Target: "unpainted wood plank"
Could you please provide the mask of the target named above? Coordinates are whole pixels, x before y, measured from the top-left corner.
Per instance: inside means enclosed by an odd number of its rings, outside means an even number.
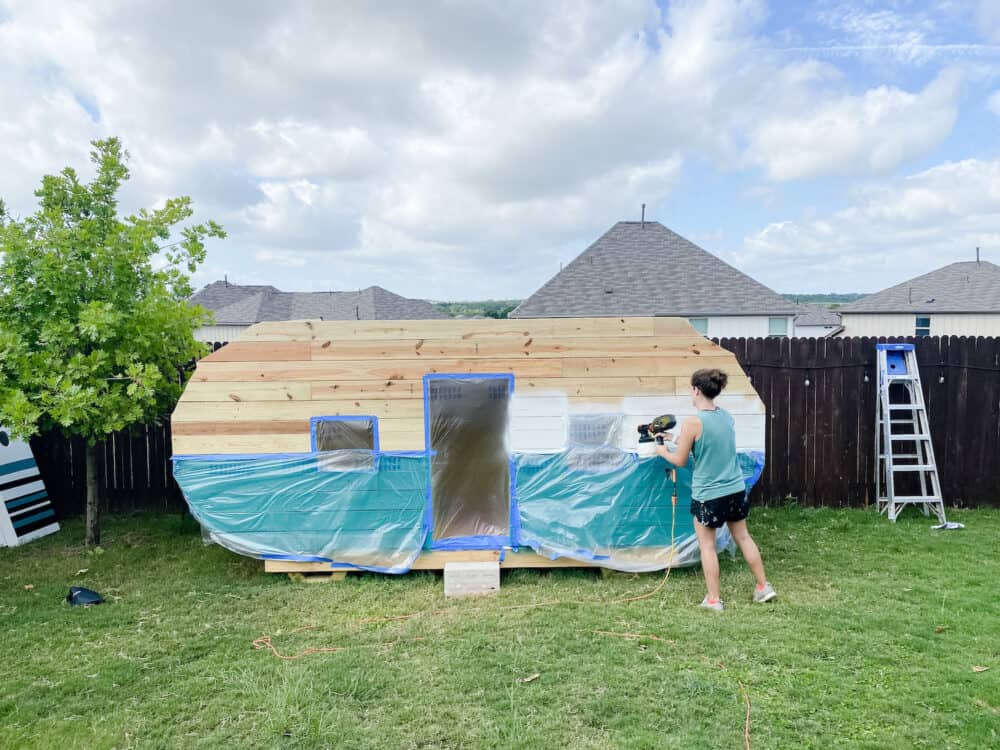
[[[418,427],[415,427],[406,432],[380,432],[379,440],[380,444],[380,450],[385,451],[421,451],[425,450],[425,437],[422,424]]]
[[[306,432],[292,435],[258,434],[177,436],[173,438],[173,450],[176,455],[187,455],[295,453],[307,453],[311,451],[310,435]],[[421,423],[409,427],[407,431],[380,432],[379,439],[381,451],[421,451],[425,449],[423,427]]]
[[[316,416],[369,415],[381,418],[423,418],[424,404],[422,397],[417,399],[293,401],[225,402],[214,403],[198,402],[179,405],[173,416],[173,425],[188,422],[238,421],[248,420],[252,421],[306,419]]]
[[[423,398],[423,379],[388,379],[386,380],[319,380],[308,383],[312,400],[382,399],[404,399]]]
[[[616,397],[655,394],[688,394],[690,390],[690,375],[661,377],[651,376],[630,376],[606,378],[533,378],[515,377],[515,393],[520,396],[546,395],[554,393],[585,397]],[[312,398],[316,400],[422,398],[423,384],[420,379],[378,381],[318,380],[311,383]],[[737,375],[731,374],[726,393],[732,395],[757,395],[748,378],[741,373]]]
[[[670,317],[657,317],[653,319],[653,334],[658,335],[694,335],[700,337],[709,344],[714,343],[698,333],[686,318]]]
[[[641,317],[627,318],[565,318],[482,320],[455,319],[451,320],[359,321],[322,321],[314,320],[259,323],[247,329],[239,340],[302,341],[346,340],[350,341],[396,339],[472,339],[514,335],[526,338],[534,337],[645,336],[654,335],[654,319]],[[684,319],[675,319],[681,324],[660,323],[659,335],[685,335],[694,330]],[[655,319],[662,322],[670,319]]]
[[[479,360],[473,359],[451,360],[415,360],[380,360],[240,363],[236,362],[200,362],[192,377],[195,382],[203,382],[243,380],[250,382],[339,380],[419,380],[426,374],[500,373],[512,373],[519,377],[559,377],[562,373],[562,360],[555,359],[523,360]]]
[[[234,381],[222,382],[191,381],[182,394],[180,401],[191,402],[231,402],[266,401],[307,401],[312,399],[312,389],[309,383],[299,382],[271,382],[263,383]]]
[[[237,340],[226,345],[203,358],[201,362],[242,362],[273,361],[309,361],[312,357],[312,351],[309,343],[292,341],[284,342],[262,342]]]
[[[687,336],[578,337],[561,338],[527,337],[498,337],[485,340],[459,339],[420,339],[341,341],[328,339],[312,341],[312,356],[313,360],[420,359],[454,359],[467,358],[500,359],[625,356],[661,356],[668,357],[721,351],[717,344],[700,337]]]
[[[309,434],[311,427],[308,419],[298,419],[257,421],[248,420],[173,422],[172,431],[173,436],[212,435],[293,434]]]
[[[268,453],[307,453],[311,450],[309,433],[302,434],[237,435],[215,436],[173,436],[173,455],[194,455]]]
[[[625,357],[577,358],[557,360],[562,368],[561,376],[567,378],[607,377],[616,376],[688,376],[696,370],[703,368],[716,368],[733,370],[739,367],[729,352],[719,352],[713,356],[701,355],[689,355],[659,358],[655,357]]]

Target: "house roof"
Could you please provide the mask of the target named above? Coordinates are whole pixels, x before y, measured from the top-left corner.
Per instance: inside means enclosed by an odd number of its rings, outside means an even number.
[[[839,326],[841,322],[840,314],[821,304],[799,304],[800,311],[795,318],[795,326]]]
[[[213,310],[216,325],[247,325],[264,321],[298,320],[302,319],[353,320],[445,319],[450,316],[437,310],[427,301],[402,297],[377,286],[354,292],[335,291],[327,292],[283,292],[272,286],[241,286],[218,280],[192,296],[191,302]]]
[[[704,315],[791,315],[798,311],[797,305],[657,222],[617,223],[511,313],[509,317],[599,317],[625,315],[699,316]]]
[[[1000,313],[1000,266],[986,261],[969,261],[953,263],[838,308],[843,313],[914,313],[939,312],[962,313],[987,312]]]

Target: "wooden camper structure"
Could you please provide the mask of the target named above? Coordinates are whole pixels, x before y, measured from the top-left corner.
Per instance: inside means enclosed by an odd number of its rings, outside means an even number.
[[[629,481],[662,474],[665,461],[650,458],[637,474],[636,427],[661,413],[691,414],[690,374],[701,367],[717,367],[729,373],[729,385],[719,402],[733,414],[741,451],[763,465],[764,407],[732,354],[697,333],[686,320],[673,318],[552,319],[385,321],[296,321],[259,324],[199,362],[171,419],[175,473],[195,516],[220,542],[237,551],[265,558],[267,569],[284,572],[359,568],[392,571],[442,567],[448,560],[495,560],[504,565],[536,566],[601,564],[628,568],[632,561],[627,540],[610,554],[604,541],[573,555],[572,519],[552,519],[604,481],[607,491],[599,512],[613,536],[654,541],[638,526],[663,523],[664,509],[652,495],[642,503],[626,503],[629,491],[607,485],[624,470],[635,474]],[[314,515],[342,530],[346,518],[363,518],[353,536],[381,533],[370,520],[372,512],[425,503],[419,552],[405,533],[407,553],[384,566],[360,552],[342,559],[335,545],[316,555],[316,538],[306,543],[310,495],[286,496],[280,461],[294,462],[295,471],[318,476],[330,513]],[[372,480],[371,471],[406,470],[414,460],[409,498],[373,508],[389,474]],[[288,549],[272,539],[258,549],[248,540],[276,530],[264,518],[269,508],[298,535]],[[255,500],[251,483],[234,489],[229,477],[258,471],[273,475]],[[679,535],[691,533],[685,505],[674,520]],[[678,558],[673,548],[645,569],[661,568]],[[615,526],[615,516],[635,515],[632,531]],[[351,466],[328,463],[326,456],[353,455]],[[593,506],[581,518],[595,516]]]

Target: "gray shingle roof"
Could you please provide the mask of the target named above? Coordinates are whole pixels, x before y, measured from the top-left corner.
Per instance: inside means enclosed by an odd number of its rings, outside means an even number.
[[[510,317],[574,317],[578,316],[659,315],[693,316],[708,315],[791,315],[799,311],[797,305],[657,222],[619,222],[512,312]]]
[[[890,313],[945,312],[960,313],[987,312],[1000,313],[1000,266],[986,261],[955,262],[838,308],[841,313],[856,313],[881,312]]]
[[[230,284],[226,281],[217,281],[208,285],[197,292],[190,298],[190,302],[197,304],[209,309],[217,311],[249,297],[263,293],[279,292],[275,287],[267,285],[240,285]]]
[[[214,311],[216,325],[246,325],[264,321],[311,319],[338,320],[360,319],[365,320],[435,319],[449,318],[446,314],[437,310],[427,301],[402,297],[376,286],[355,292],[283,292],[271,286],[240,286],[217,280],[192,296],[191,301]]]
[[[795,326],[837,326],[841,324],[840,314],[822,305],[816,304],[799,304],[800,311],[795,318]]]

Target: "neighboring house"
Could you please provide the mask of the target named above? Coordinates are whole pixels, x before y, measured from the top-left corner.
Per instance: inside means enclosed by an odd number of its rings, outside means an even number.
[[[214,325],[201,327],[195,333],[196,340],[226,342],[237,338],[246,327],[258,322],[309,319],[336,320],[354,320],[447,319],[448,315],[437,310],[428,301],[405,298],[377,286],[354,292],[283,292],[272,286],[242,286],[223,281],[216,281],[194,294],[189,301],[213,311],[215,320]]]
[[[708,337],[794,336],[794,318],[801,311],[797,305],[657,222],[618,222],[534,294],[523,302],[509,316],[513,318],[559,317],[667,316],[687,318],[698,331]]]
[[[822,304],[802,304],[798,307],[802,311],[795,317],[794,326],[795,337],[816,338],[824,338],[837,335],[842,329],[840,315]]]
[[[920,336],[933,335],[1000,336],[1000,266],[982,260],[953,263],[838,308],[844,328],[842,336]]]

